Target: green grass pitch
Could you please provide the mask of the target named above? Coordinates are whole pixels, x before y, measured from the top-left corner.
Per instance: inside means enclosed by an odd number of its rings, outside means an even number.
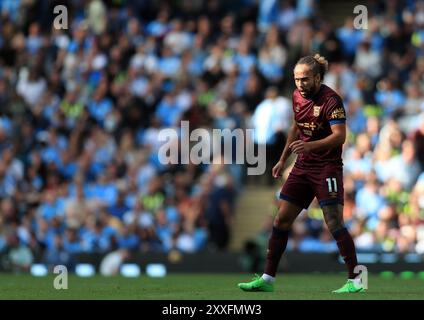
[[[424,279],[416,277],[409,279],[403,279],[398,276],[390,279],[382,278],[376,275],[370,275],[368,282],[369,290],[365,293],[345,295],[335,295],[330,292],[344,284],[345,279],[343,274],[278,274],[275,293],[249,293],[243,292],[237,287],[237,283],[249,280],[249,275],[237,274],[170,274],[163,278],[150,278],[145,275],[135,278],[125,278],[120,276],[110,277],[95,276],[88,278],[82,278],[70,274],[68,278],[68,290],[57,290],[53,288],[54,274],[44,277],[36,277],[24,275],[0,274],[0,299],[28,299],[103,300],[107,299],[144,300],[264,300],[324,300],[341,299],[345,300],[406,299],[413,300],[424,299]]]

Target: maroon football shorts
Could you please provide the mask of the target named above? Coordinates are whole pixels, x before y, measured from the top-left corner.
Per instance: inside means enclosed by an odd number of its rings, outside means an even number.
[[[343,205],[344,201],[343,176],[343,172],[342,168],[335,168],[330,166],[325,168],[312,170],[308,169],[293,168],[288,178],[284,184],[280,193],[280,199],[286,200],[303,208],[307,209],[314,198],[316,197],[321,207],[326,205],[339,204]]]

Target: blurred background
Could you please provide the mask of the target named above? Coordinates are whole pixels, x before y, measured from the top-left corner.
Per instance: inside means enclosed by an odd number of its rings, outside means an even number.
[[[187,255],[194,266],[202,262],[234,270],[261,271],[269,233],[278,204],[277,195],[283,182],[271,179],[270,171],[281,153],[292,118],[291,94],[294,87],[292,72],[295,63],[301,56],[319,53],[328,59],[331,68],[323,81],[342,95],[348,118],[348,139],[344,146],[345,184],[345,221],[354,238],[358,251],[377,262],[381,254],[405,255],[417,263],[424,251],[424,0],[366,1],[367,28],[354,28],[356,1],[314,0],[285,1],[281,0],[190,1],[114,0],[0,0],[0,270],[27,272],[35,262],[51,267],[60,264],[73,268],[80,262],[89,261],[99,266],[143,259],[177,265]],[[266,134],[254,144],[266,144],[267,170],[263,176],[246,176],[246,164],[218,165],[195,164],[163,165],[158,158],[160,129],[179,128],[182,120],[189,121],[190,129],[252,129]],[[295,222],[286,254],[313,263],[320,254],[337,262],[337,246],[324,224],[320,207],[314,202]],[[67,29],[54,28],[53,22],[60,12],[52,13],[57,4],[67,7]],[[286,178],[292,164],[293,158],[284,173]]]

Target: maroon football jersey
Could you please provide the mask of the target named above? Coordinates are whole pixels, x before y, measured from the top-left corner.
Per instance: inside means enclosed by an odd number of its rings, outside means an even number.
[[[331,125],[346,122],[346,114],[341,97],[333,90],[322,83],[319,91],[310,99],[303,98],[297,89],[293,92],[293,107],[294,117],[300,132],[300,139],[304,141],[313,141],[322,139],[332,134]],[[334,148],[315,152],[299,154],[295,166],[299,168],[321,168],[329,165],[339,167],[343,166],[342,159],[342,146]]]

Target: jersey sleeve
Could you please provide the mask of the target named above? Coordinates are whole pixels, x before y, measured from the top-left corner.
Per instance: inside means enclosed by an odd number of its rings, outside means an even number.
[[[341,99],[337,97],[330,97],[327,103],[325,115],[326,115],[326,119],[329,121],[330,125],[341,124],[347,123],[346,122],[346,113]]]

